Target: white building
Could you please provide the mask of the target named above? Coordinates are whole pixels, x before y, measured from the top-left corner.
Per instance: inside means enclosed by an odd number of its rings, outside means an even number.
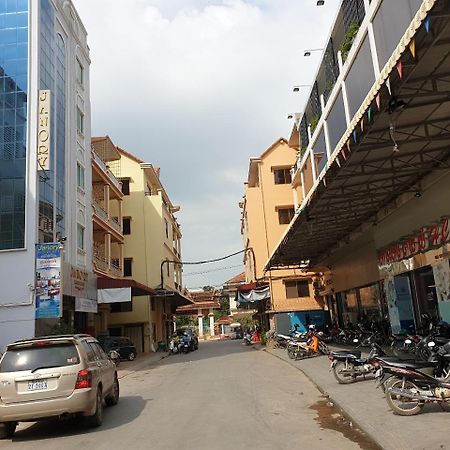
[[[89,74],[90,61],[85,29],[70,0],[18,0],[14,2],[0,2],[1,29],[0,40],[0,108],[3,112],[0,118],[0,277],[2,287],[0,294],[0,349],[13,340],[47,332],[50,325],[54,325],[58,319],[35,319],[35,243],[63,241],[64,247],[64,260],[61,313],[65,321],[80,330],[90,326],[85,310],[94,311],[96,307],[94,278],[92,274],[92,235],[91,176]],[[43,117],[38,98],[44,89],[50,91],[49,124],[38,121]],[[49,145],[49,169],[38,171],[37,149],[39,144]],[[38,135],[43,126],[45,130],[40,136],[44,141],[38,143]]]

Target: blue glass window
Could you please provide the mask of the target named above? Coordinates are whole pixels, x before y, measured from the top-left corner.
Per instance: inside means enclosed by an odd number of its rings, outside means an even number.
[[[28,34],[28,0],[0,0],[0,194],[0,250],[23,248],[25,244],[25,216],[27,136]]]

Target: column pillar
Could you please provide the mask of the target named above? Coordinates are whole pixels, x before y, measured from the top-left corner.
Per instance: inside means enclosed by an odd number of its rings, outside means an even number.
[[[209,319],[210,335],[213,336],[215,335],[214,326],[214,315],[213,310],[211,307],[209,314]]]
[[[198,311],[198,329],[199,337],[203,337],[203,318],[202,311],[200,308]]]

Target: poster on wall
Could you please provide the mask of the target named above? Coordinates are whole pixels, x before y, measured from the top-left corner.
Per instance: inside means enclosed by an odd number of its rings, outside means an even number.
[[[391,325],[392,333],[398,333],[401,328],[399,315],[399,311],[397,307],[396,300],[396,291],[394,281],[394,277],[387,277],[384,281],[384,289],[386,296],[386,300],[388,305],[388,309],[389,317]]]
[[[57,318],[61,317],[62,308],[61,307],[61,254],[60,243],[44,243],[36,245],[36,272],[35,289],[36,319],[51,318]]]
[[[433,265],[433,274],[435,282],[436,291],[438,302],[439,313],[442,320],[446,321],[450,321],[450,266],[448,260],[443,260],[437,264]]]

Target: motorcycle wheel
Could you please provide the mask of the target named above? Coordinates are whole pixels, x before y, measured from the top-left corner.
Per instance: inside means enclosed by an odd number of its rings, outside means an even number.
[[[349,371],[354,371],[354,366],[351,362],[347,362],[347,364],[343,361],[338,361],[333,367],[333,374],[337,381],[341,384],[348,384],[352,383],[356,381],[356,377],[352,375]]]
[[[287,349],[287,351],[289,358],[294,359],[296,358],[296,349],[290,346],[288,346]]]
[[[406,398],[396,394],[392,394],[389,390],[391,388],[396,388],[405,390],[418,389],[416,385],[410,381],[406,380],[404,381],[400,379],[396,378],[388,384],[385,385],[386,389],[385,395],[387,403],[393,412],[399,415],[406,416],[411,416],[420,413],[425,403],[419,401],[415,401],[412,399]]]

